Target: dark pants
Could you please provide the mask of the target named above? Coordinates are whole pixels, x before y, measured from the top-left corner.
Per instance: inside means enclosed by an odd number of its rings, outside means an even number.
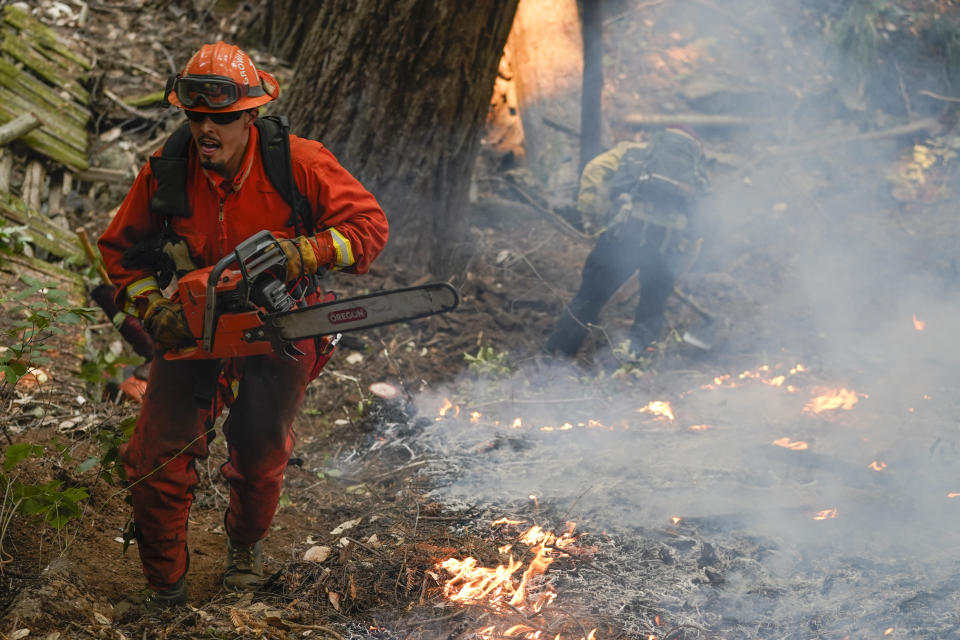
[[[295,441],[291,426],[301,404],[307,384],[317,374],[330,355],[320,355],[312,340],[303,340],[297,346],[307,354],[295,363],[273,354],[228,360],[166,360],[160,355],[153,360],[140,416],[130,441],[121,451],[129,482],[137,534],[137,544],[147,581],[156,589],[166,589],[182,577],[188,568],[187,525],[194,489],[199,479],[194,463],[208,455],[208,443],[215,434],[212,427],[226,400],[231,408],[224,427],[230,458],[220,469],[230,485],[229,507],[225,519],[226,534],[237,543],[252,544],[265,536],[274,515],[281,491],[284,471]],[[236,397],[222,386],[239,379]],[[227,378],[220,376],[221,366],[229,367]]]
[[[653,341],[660,339],[663,328],[665,304],[674,287],[675,278],[666,255],[671,247],[663,247],[666,229],[636,221],[629,221],[606,230],[600,235],[583,268],[580,288],[557,322],[544,348],[548,353],[570,357],[575,356],[588,332],[588,325],[595,322],[604,306],[614,294],[634,273],[638,274],[641,286],[639,301],[636,307],[631,335],[632,347],[642,349]]]

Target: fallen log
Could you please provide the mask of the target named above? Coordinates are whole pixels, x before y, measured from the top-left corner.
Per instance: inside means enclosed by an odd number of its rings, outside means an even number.
[[[13,222],[27,227],[26,232],[30,240],[35,246],[61,258],[79,258],[82,254],[82,248],[76,235],[55,225],[47,218],[34,210],[30,209],[22,200],[8,193],[0,193],[0,217],[5,218]]]
[[[132,182],[133,177],[128,170],[113,169],[102,167],[90,167],[85,170],[77,173],[76,177],[79,181],[86,182],[96,182],[121,183]]]
[[[40,119],[31,112],[23,114],[1,126],[0,127],[0,146],[3,146],[33,130],[41,125]]]
[[[770,120],[726,115],[712,115],[692,113],[668,114],[644,113],[632,113],[626,115],[623,120],[625,124],[636,126],[668,126],[675,125],[709,127],[746,127],[759,125]]]
[[[71,304],[84,304],[88,296],[83,276],[48,262],[20,254],[5,254],[0,257],[0,271],[5,271],[18,276],[29,275],[40,281],[49,282],[67,294]]]
[[[859,134],[816,139],[801,144],[785,147],[771,147],[767,149],[768,153],[776,155],[807,153],[841,145],[846,145],[912,135],[924,132],[935,134],[944,128],[939,121],[933,118],[928,118],[903,125],[886,129]]]

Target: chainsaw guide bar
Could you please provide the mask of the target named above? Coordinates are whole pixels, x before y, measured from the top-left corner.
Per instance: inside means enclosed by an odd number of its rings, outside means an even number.
[[[311,337],[338,334],[412,320],[457,309],[459,297],[455,288],[448,283],[440,282],[413,287],[383,291],[293,310],[270,316],[266,323],[276,329],[283,340],[294,341]]]

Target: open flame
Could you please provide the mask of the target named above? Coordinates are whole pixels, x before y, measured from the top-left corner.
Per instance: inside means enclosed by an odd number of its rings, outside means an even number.
[[[448,398],[444,398],[443,405],[439,408],[438,413],[438,421],[443,418],[452,410],[453,412],[452,416],[459,416],[460,411],[460,407],[458,405],[454,405]]]
[[[792,450],[799,451],[808,449],[808,443],[801,441],[793,441],[786,437],[782,437],[772,442],[771,444]]]
[[[859,403],[859,395],[855,391],[843,388],[817,392],[820,394],[812,398],[804,407],[805,412],[817,414],[824,412],[838,409],[851,410],[855,404]]]
[[[754,380],[758,381],[765,385],[782,388],[791,393],[796,391],[797,387],[792,384],[787,384],[788,378],[807,371],[805,366],[798,363],[789,369],[787,374],[774,374],[773,370],[782,370],[782,365],[777,365],[773,368],[769,365],[762,365],[753,370],[746,370],[735,376],[725,374],[713,377],[713,384],[702,385],[701,389],[736,388],[742,386],[746,382]]]
[[[815,520],[822,520],[833,519],[838,516],[838,512],[837,508],[831,508],[833,509],[822,510],[816,513],[813,518]]]
[[[637,409],[637,412],[642,413],[649,413],[659,417],[664,417],[671,421],[675,419],[672,408],[669,402],[665,401],[652,401],[641,408]]]
[[[575,524],[568,521],[566,531],[559,536],[538,526],[529,527],[516,541],[527,546],[533,555],[525,569],[523,562],[509,555],[506,563],[493,568],[480,566],[475,558],[469,557],[462,560],[451,557],[436,564],[452,576],[443,584],[443,595],[448,601],[465,605],[480,605],[505,617],[513,613],[528,613],[527,621],[531,621],[530,615],[538,613],[556,599],[557,595],[551,584],[543,578],[555,559],[563,555],[575,555],[579,552],[575,546],[578,536],[574,534]],[[484,640],[491,640],[497,637],[520,637],[526,640],[539,640],[543,630],[531,625],[520,623],[498,632],[496,624],[477,631],[477,636]],[[492,526],[516,526],[523,522],[502,518],[494,522]],[[594,640],[596,629],[588,633],[585,640]],[[513,545],[503,545],[500,553],[507,553]]]
[[[912,317],[913,326],[916,331],[921,332],[925,329],[925,322],[919,319],[915,313]]]
[[[878,461],[872,461],[868,468],[878,471],[882,471],[887,467],[886,463]]]

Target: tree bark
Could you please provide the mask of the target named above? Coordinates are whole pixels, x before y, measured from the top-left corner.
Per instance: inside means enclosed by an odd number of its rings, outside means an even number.
[[[263,48],[291,64],[295,63],[314,18],[319,11],[321,3],[314,0],[274,0],[257,4],[243,30],[244,45],[255,45]]]
[[[602,148],[603,115],[602,110],[603,70],[602,60],[603,56],[602,24],[603,0],[581,0],[581,16],[583,40],[583,75],[581,105],[580,151],[579,156],[578,173],[582,171],[587,163],[601,152]]]
[[[383,259],[398,260],[429,270],[434,277],[448,277],[466,264],[468,222],[466,215],[469,186],[499,62],[519,0],[493,0],[477,3],[454,0],[332,0],[321,4],[295,68],[295,82],[280,106],[290,118],[295,133],[322,141],[377,197],[390,219],[391,238]]]

